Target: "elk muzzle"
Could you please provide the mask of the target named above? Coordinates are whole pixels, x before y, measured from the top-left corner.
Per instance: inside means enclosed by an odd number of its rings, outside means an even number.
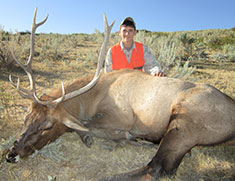
[[[7,154],[6,155],[6,161],[12,163],[17,163],[18,161],[19,160],[15,157],[19,156],[22,159],[24,159],[31,155],[35,152],[36,149],[32,146],[26,145],[22,145],[19,140],[16,140],[13,145],[9,150]]]
[[[15,158],[19,155],[18,154],[16,150],[16,146],[18,145],[18,141],[17,139],[14,143],[14,144],[8,151],[6,155],[6,161],[10,163],[17,163],[17,159]]]

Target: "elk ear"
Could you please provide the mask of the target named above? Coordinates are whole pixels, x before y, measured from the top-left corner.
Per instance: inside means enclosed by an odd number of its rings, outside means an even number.
[[[83,131],[88,132],[89,130],[89,129],[82,125],[79,120],[74,117],[70,115],[70,116],[63,120],[63,124],[69,128],[80,131]]]

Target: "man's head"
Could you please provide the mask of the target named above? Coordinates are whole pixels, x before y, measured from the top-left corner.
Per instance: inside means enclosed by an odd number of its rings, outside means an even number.
[[[134,21],[131,17],[128,17],[126,18],[121,22],[120,27],[119,33],[122,39],[122,41],[124,44],[127,43],[132,43],[135,35],[136,35],[136,25]]]
[[[128,17],[126,18],[121,22],[120,27],[121,30],[121,27],[125,26],[126,28],[126,26],[133,27],[136,31],[136,25],[133,19],[134,18]]]

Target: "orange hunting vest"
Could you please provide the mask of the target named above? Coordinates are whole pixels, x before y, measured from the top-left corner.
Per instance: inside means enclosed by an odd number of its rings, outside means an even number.
[[[119,42],[111,48],[112,60],[112,68],[113,70],[117,70],[126,68],[131,69],[137,69],[142,70],[143,67],[145,63],[144,58],[143,44],[136,42],[135,41],[136,49],[133,49],[130,61],[130,64],[128,61],[126,57],[121,48],[120,42]]]

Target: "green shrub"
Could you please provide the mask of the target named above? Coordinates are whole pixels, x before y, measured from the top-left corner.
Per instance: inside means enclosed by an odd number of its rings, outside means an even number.
[[[228,44],[223,46],[222,51],[223,55],[227,57],[229,61],[234,62],[235,62],[235,43],[233,44]]]
[[[66,53],[66,50],[65,50],[61,47],[65,40],[65,36],[58,34],[50,34],[48,35],[43,35],[45,36],[40,35],[35,41],[35,43],[37,46],[38,47],[34,49],[37,50],[39,52],[40,60],[44,61],[46,60],[53,61],[51,62],[56,61],[63,60]],[[70,46],[69,48],[71,48]]]
[[[10,93],[6,91],[6,85],[3,84],[5,83],[0,83],[0,119],[5,118],[8,116],[7,111],[8,113],[8,109],[10,105],[9,106],[9,102],[12,98],[11,94]]]
[[[8,47],[5,43],[0,41],[0,67],[1,69],[5,69],[9,70],[14,64],[14,60],[10,51]]]
[[[231,62],[235,62],[235,55],[234,55],[229,58],[229,59]]]
[[[187,35],[189,34],[186,33],[182,34],[179,38],[180,43],[181,41],[182,46],[182,50],[180,54],[181,59],[185,60],[185,61],[189,59],[189,57],[192,57],[193,55],[193,43],[194,43],[196,39],[189,36]]]
[[[208,45],[208,47],[215,50],[222,49],[223,46],[226,45],[231,44],[235,44],[235,35],[233,34],[231,34],[229,35],[217,37],[213,37],[211,38],[213,39],[209,40]]]

